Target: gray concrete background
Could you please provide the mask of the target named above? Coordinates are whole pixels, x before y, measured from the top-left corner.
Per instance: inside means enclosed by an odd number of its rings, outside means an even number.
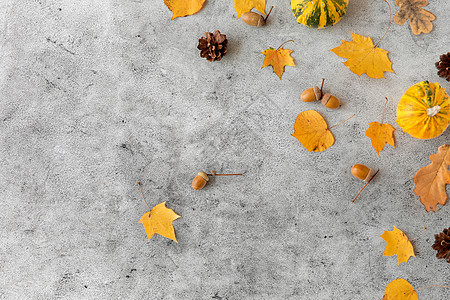
[[[1,0],[0,7],[1,34],[0,63],[1,108],[0,113],[0,214],[1,220],[0,299],[382,299],[386,284],[397,278],[405,278],[417,288],[433,284],[450,285],[450,265],[435,258],[433,235],[449,225],[450,206],[440,207],[437,213],[426,213],[413,190],[412,178],[418,169],[430,163],[428,158],[441,145],[449,142],[450,131],[433,140],[423,141],[396,131],[397,149],[387,146],[379,158],[364,135],[368,122],[380,120],[385,96],[389,97],[385,120],[395,126],[395,111],[399,98],[410,85],[422,80],[437,81],[450,91],[449,83],[436,75],[435,60],[450,49],[449,0],[433,0],[427,8],[436,15],[433,32],[415,37],[407,26],[394,25],[379,46],[389,51],[395,73],[385,73],[386,79],[373,79],[351,73],[330,49],[351,38],[349,31],[379,39],[387,28],[388,6],[382,1],[351,1],[346,17],[335,27],[317,31],[297,24],[290,11],[289,1],[268,1],[267,6],[276,5],[265,28],[250,28],[237,18],[232,1],[208,1],[199,14],[170,21],[171,13],[161,0],[114,0],[102,1],[70,0]],[[356,113],[355,118],[332,130],[337,142],[323,153],[310,153],[291,135],[297,114],[310,108],[319,111],[331,126]],[[138,192],[138,179],[151,206],[163,201],[183,217],[174,223],[179,245],[158,235],[148,243],[142,224],[136,223],[147,209]],[[381,257],[386,243],[378,236],[395,225],[412,239],[417,257],[397,267],[397,257]],[[219,29],[229,40],[228,53],[221,62],[210,63],[198,56],[197,41],[204,32]],[[269,67],[261,70],[264,48],[277,47],[289,38],[296,41],[285,46],[293,51],[297,67],[287,67],[281,82]],[[318,103],[301,103],[300,92],[319,83],[326,76],[325,89],[342,99],[343,105],[338,111],[328,111]],[[364,163],[381,171],[355,204],[350,203],[363,184],[348,173],[353,163]],[[227,172],[246,172],[243,178],[219,178],[200,191],[191,190],[191,180],[199,170]],[[449,299],[450,290],[431,288],[419,291],[420,299]]]

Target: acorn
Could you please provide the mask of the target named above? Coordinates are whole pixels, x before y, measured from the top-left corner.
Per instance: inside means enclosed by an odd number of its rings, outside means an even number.
[[[269,12],[265,18],[257,13],[253,12],[246,12],[241,15],[242,20],[247,24],[251,26],[257,27],[261,27],[265,25],[266,23],[267,18],[268,18],[272,10],[273,6],[272,6]]]
[[[321,104],[322,104],[328,108],[332,109],[336,109],[340,106],[340,102],[338,98],[334,96],[329,93],[326,93],[321,100]]]
[[[199,172],[192,182],[192,187],[194,190],[198,190],[204,188],[207,183],[209,180],[209,179],[208,175],[204,172]]]
[[[370,168],[364,165],[360,164],[356,164],[351,168],[351,172],[353,176],[365,182],[369,182],[374,176],[374,171]]]
[[[323,94],[323,89],[324,81],[325,79],[323,77],[321,87],[315,86],[313,88],[309,88],[303,91],[300,97],[302,101],[307,102],[312,102],[316,100],[320,101],[322,105],[326,106],[328,108],[332,109],[336,109],[340,107],[340,100],[336,97],[328,93]]]
[[[240,173],[238,174],[221,174],[215,173],[217,172],[213,170],[212,169],[211,174],[208,174],[202,171],[203,172],[199,172],[193,180],[192,183],[192,188],[195,190],[199,190],[205,187],[205,186],[209,180],[209,177],[207,176],[240,176],[244,175]]]
[[[318,86],[314,86],[313,88],[309,88],[304,91],[303,92],[301,95],[301,100],[305,102],[312,102],[318,100],[320,100],[322,97],[322,93]]]

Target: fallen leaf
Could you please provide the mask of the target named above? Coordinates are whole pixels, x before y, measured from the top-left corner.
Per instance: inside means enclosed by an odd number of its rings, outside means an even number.
[[[181,217],[172,210],[165,206],[166,201],[153,207],[151,211],[147,212],[143,215],[138,223],[142,223],[146,232],[148,236],[148,240],[150,241],[151,237],[156,233],[173,240],[178,243],[175,236],[174,226],[173,228],[172,222]]]
[[[266,0],[236,0],[234,1],[235,5],[234,6],[237,13],[238,14],[237,18],[240,18],[243,13],[251,11],[254,8],[264,14],[265,14],[265,10]]]
[[[369,123],[369,127],[366,131],[365,135],[370,138],[372,143],[372,147],[373,147],[379,156],[379,151],[382,151],[387,143],[395,148],[395,141],[394,134],[395,128],[391,125],[387,123],[373,122]]]
[[[450,184],[450,173],[449,169],[450,161],[450,145],[446,144],[439,147],[437,153],[430,156],[432,163],[427,166],[423,167],[415,174],[413,182],[416,184],[414,191],[420,198],[421,203],[424,205],[427,212],[432,210],[436,213],[437,204],[446,205],[447,197],[445,184]]]
[[[297,116],[296,121],[294,125],[294,133],[291,135],[299,140],[302,145],[310,152],[319,152],[323,151],[327,149],[334,144],[335,139],[330,131],[326,122],[321,115],[317,112],[313,110],[309,110],[301,113]]]
[[[271,47],[262,52],[265,56],[262,68],[266,67],[270,65],[273,67],[273,72],[277,74],[281,81],[281,79],[286,65],[289,66],[295,66],[294,60],[290,55],[293,51],[293,50],[281,48],[277,49]]]
[[[404,262],[408,262],[409,257],[414,256],[415,258],[413,247],[410,241],[402,231],[398,229],[394,226],[394,231],[385,231],[381,236],[387,243],[383,256],[389,256],[398,255],[398,265]]]
[[[435,16],[430,12],[420,7],[428,6],[428,0],[396,0],[395,4],[400,7],[394,18],[395,23],[402,26],[409,18],[409,23],[412,31],[415,35],[419,35],[421,33],[428,33],[432,30],[433,26],[431,21],[435,20]]]
[[[394,280],[387,285],[385,289],[385,293],[383,299],[384,300],[418,300],[418,296],[415,290],[409,282],[404,279],[399,278],[399,279]]]
[[[384,72],[394,72],[392,69],[392,64],[387,55],[389,52],[383,49],[374,46],[371,38],[356,34],[351,32],[353,41],[346,41],[342,40],[342,45],[330,50],[338,56],[349,59],[344,64],[354,73],[360,76],[365,73],[372,78],[384,78]]]
[[[173,12],[172,20],[178,17],[182,17],[195,14],[196,13],[202,8],[205,2],[205,0],[164,0],[164,2],[169,9]]]

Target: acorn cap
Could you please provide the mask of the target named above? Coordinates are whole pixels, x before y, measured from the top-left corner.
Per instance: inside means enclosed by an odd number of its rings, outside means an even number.
[[[199,172],[197,175],[201,177],[207,181],[209,181],[209,177],[208,176],[205,172]]]
[[[323,97],[321,101],[321,104],[326,105],[328,102],[331,96],[331,95],[330,93],[326,93]]]
[[[314,86],[313,89],[313,90],[315,94],[316,100],[320,100],[322,97],[322,93],[318,86]]]

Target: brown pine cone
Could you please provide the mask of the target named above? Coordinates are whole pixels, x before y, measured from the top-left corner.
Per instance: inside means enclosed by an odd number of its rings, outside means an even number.
[[[197,47],[201,51],[200,56],[206,58],[209,62],[216,61],[220,61],[227,51],[227,42],[226,35],[222,34],[217,29],[214,34],[210,32],[205,32],[206,38],[202,36],[199,40],[199,43]]]
[[[448,54],[444,54],[440,56],[440,61],[435,63],[436,67],[438,70],[438,76],[439,76],[446,79],[448,81],[450,81],[450,52],[446,53]]]
[[[445,229],[439,234],[435,234],[435,242],[432,246],[433,249],[438,251],[437,255],[435,256],[439,259],[446,259],[449,264],[450,262],[450,228],[446,229]]]

